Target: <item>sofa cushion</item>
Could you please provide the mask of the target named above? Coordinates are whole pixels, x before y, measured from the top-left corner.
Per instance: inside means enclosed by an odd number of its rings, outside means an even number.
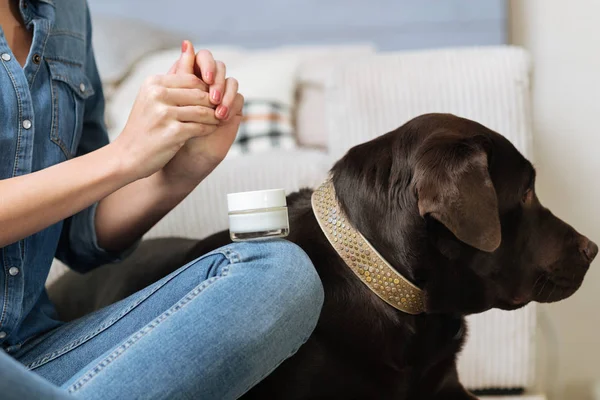
[[[298,143],[302,146],[326,149],[328,143],[325,113],[325,86],[328,78],[337,64],[358,61],[375,54],[375,46],[367,44],[358,44],[354,45],[324,46],[312,46],[289,48],[289,51],[301,53],[302,64],[300,66],[298,75],[297,100],[295,112],[295,126]]]
[[[336,159],[351,147],[394,129],[416,116],[433,112],[451,113],[475,120],[505,135],[528,158],[532,159],[532,147],[529,72],[530,65],[528,55],[521,48],[507,47],[472,48],[390,53],[372,56],[366,60],[338,65],[328,80],[326,111],[329,134],[329,150]]]

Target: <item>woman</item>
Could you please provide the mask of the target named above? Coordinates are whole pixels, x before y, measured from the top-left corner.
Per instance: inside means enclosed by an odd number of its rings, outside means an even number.
[[[240,124],[243,101],[234,79],[225,79],[225,66],[203,50],[196,55],[188,41],[183,44],[181,57],[168,74],[149,78],[141,88],[127,124],[117,140],[109,144],[103,122],[104,100],[92,49],[89,13],[84,0],[0,0],[0,249],[0,347],[0,397],[13,399],[82,397],[87,399],[174,398],[226,399],[239,397],[288,357],[307,339],[316,323],[323,297],[320,281],[306,255],[291,243],[278,240],[230,245],[198,259],[151,286],[114,305],[68,324],[58,321],[43,286],[54,256],[81,272],[125,257],[142,235],[194,189],[224,158]]]

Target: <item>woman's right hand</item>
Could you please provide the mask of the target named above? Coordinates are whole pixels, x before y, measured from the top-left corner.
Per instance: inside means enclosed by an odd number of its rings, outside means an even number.
[[[137,97],[124,130],[111,145],[119,153],[122,169],[134,180],[150,176],[167,164],[188,140],[194,137],[209,135],[217,129],[220,121],[216,118],[214,110],[215,106],[210,102],[207,84],[193,74],[170,74],[150,77],[143,84]]]

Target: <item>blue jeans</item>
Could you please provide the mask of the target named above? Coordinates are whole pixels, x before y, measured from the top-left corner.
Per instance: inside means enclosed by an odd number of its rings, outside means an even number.
[[[152,285],[117,303],[58,328],[28,342],[20,348],[0,352],[0,398],[13,400],[78,398],[93,399],[175,399],[184,398],[207,399],[235,399],[250,389],[294,353],[308,338],[316,324],[323,300],[323,290],[318,276],[307,255],[297,246],[284,240],[232,243],[186,265]]]

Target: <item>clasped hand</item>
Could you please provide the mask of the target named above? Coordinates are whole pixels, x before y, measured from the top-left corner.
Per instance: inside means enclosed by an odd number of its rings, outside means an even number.
[[[114,143],[121,153],[120,157],[126,169],[138,179],[157,173],[169,183],[195,186],[221,162],[234,141],[242,117],[243,97],[238,91],[238,82],[233,78],[226,78],[226,66],[222,61],[215,61],[210,51],[202,50],[196,54],[191,43],[184,41],[182,47],[182,54],[167,74],[149,77],[143,84],[137,97],[124,130]]]

